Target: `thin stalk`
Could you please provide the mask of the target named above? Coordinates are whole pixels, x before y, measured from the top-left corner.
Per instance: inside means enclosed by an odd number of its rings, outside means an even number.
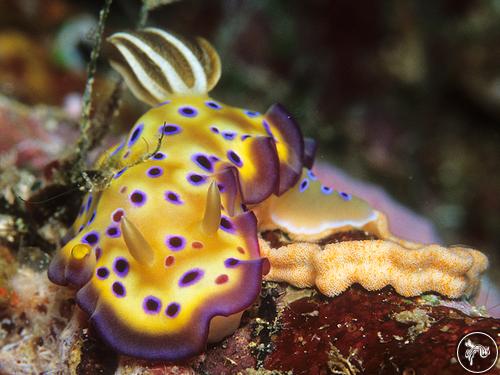
[[[88,133],[91,126],[91,120],[90,116],[92,105],[92,98],[97,62],[101,47],[103,34],[106,20],[109,14],[111,4],[113,0],[105,0],[104,5],[100,12],[98,25],[96,33],[96,38],[94,47],[92,50],[89,64],[87,70],[87,80],[85,89],[82,100],[82,112],[80,124],[80,128],[81,136],[78,143],[78,164],[82,167],[84,167],[86,158],[91,144]]]

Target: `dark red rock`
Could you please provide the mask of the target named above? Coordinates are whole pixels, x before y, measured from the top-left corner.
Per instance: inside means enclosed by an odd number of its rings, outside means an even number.
[[[76,370],[77,375],[113,374],[118,367],[118,355],[110,348],[104,345],[100,339],[96,335],[91,332],[84,330],[81,335],[82,343],[80,363],[77,365]]]
[[[316,242],[319,244],[317,245],[324,246],[328,244],[341,242],[345,241],[366,240],[375,240],[379,238],[374,235],[360,230],[353,230],[349,231],[334,233]],[[274,230],[270,231],[266,231],[261,234],[262,238],[269,242],[271,248],[278,248],[289,244],[294,242],[288,237],[288,234],[280,230]]]
[[[382,374],[454,374],[463,372],[455,357],[456,347],[461,338],[468,332],[481,331],[488,333],[499,342],[500,320],[491,318],[470,317],[450,307],[422,305],[419,298],[408,299],[399,296],[390,288],[386,288],[379,292],[370,292],[358,287],[352,287],[336,298],[327,298],[319,295],[301,299],[291,303],[284,311],[281,317],[282,330],[276,334],[273,340],[274,349],[264,361],[264,367],[270,370],[293,371],[294,375],[299,374],[327,374],[339,369],[351,373]],[[490,374],[500,374],[500,369],[492,369]]]
[[[215,374],[226,375],[235,374],[249,368],[254,368],[256,365],[256,360],[249,349],[250,344],[252,341],[252,330],[249,325],[237,330],[237,331],[221,343],[218,344],[207,351],[205,360],[195,367],[197,373]]]

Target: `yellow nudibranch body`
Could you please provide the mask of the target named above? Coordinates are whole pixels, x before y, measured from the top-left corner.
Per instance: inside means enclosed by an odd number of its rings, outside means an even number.
[[[125,59],[125,65],[114,65],[123,75],[138,97],[149,103],[158,103],[137,121],[123,141],[106,152],[97,163],[115,166],[115,172],[105,190],[87,194],[72,229],[74,236],[55,256],[49,268],[49,278],[56,283],[78,287],[77,301],[107,343],[121,353],[143,358],[179,361],[201,352],[208,341],[218,341],[235,330],[243,311],[255,301],[259,293],[262,278],[269,266],[260,254],[256,226],[270,224],[293,233],[312,236],[333,228],[360,228],[375,219],[376,213],[364,200],[322,185],[310,170],[314,153],[313,143],[304,140],[296,123],[280,105],[274,105],[264,114],[232,107],[210,98],[207,93],[219,78],[218,57],[205,40],[200,43],[197,49],[156,28],[117,36],[113,41]],[[157,78],[158,69],[146,68],[158,63],[165,73]],[[160,42],[168,47],[155,48]]]

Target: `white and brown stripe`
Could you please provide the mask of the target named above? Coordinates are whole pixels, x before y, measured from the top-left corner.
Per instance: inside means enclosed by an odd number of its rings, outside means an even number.
[[[148,28],[132,32],[118,32],[107,39],[117,48],[121,55],[120,59],[111,61],[111,65],[123,76],[128,86],[138,99],[151,105],[161,102],[171,95],[202,95],[208,93],[219,80],[221,67],[219,56],[209,42],[202,38],[197,38],[195,43],[188,42],[162,30],[154,28]]]

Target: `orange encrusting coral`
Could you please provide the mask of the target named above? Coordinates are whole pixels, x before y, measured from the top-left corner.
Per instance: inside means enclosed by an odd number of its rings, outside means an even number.
[[[402,296],[416,296],[425,292],[434,291],[451,298],[457,298],[463,295],[472,295],[478,287],[481,273],[488,267],[488,261],[485,255],[476,250],[463,247],[452,247],[448,248],[437,245],[423,245],[401,240],[389,234],[384,214],[379,213],[379,222],[371,223],[371,232],[379,236],[380,240],[347,241],[328,244],[324,247],[312,242],[298,242],[274,248],[264,239],[260,239],[261,253],[268,258],[272,266],[270,272],[266,277],[267,280],[286,282],[298,287],[317,287],[320,292],[328,296],[334,296],[340,294],[356,282],[369,290],[379,290],[390,284]]]

